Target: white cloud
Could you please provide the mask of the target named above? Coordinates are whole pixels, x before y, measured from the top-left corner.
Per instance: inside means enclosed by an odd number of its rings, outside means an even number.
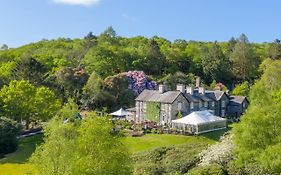
[[[56,3],[66,4],[73,5],[78,5],[89,6],[97,4],[102,0],[52,0]]]

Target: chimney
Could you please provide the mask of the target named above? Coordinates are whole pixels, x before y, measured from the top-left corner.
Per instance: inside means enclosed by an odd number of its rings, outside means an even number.
[[[185,93],[185,85],[179,84],[178,84],[176,88],[176,90],[181,92],[184,93]]]
[[[192,95],[194,94],[194,88],[190,86],[188,87],[186,87],[186,93],[190,93],[188,94]]]
[[[205,94],[205,87],[199,87],[199,94]]]
[[[198,89],[201,85],[201,79],[198,75],[198,77],[196,77],[196,86]]]
[[[162,93],[166,92],[166,85],[159,85],[159,93],[162,94]]]

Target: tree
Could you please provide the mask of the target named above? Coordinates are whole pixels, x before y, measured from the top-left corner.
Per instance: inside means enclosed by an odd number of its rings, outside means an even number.
[[[281,43],[280,43],[281,41],[278,39],[277,39],[272,43],[270,43],[268,50],[268,55],[270,59],[277,60],[277,59],[280,60],[281,58]]]
[[[27,81],[21,80],[23,81],[17,81],[15,80],[10,82],[8,86],[6,85],[1,89],[0,94],[1,103],[4,115],[10,118],[19,122],[25,119],[26,123],[26,128],[28,128],[31,121],[39,121],[37,120],[45,121],[53,116],[61,106],[61,102],[57,99],[55,95],[52,91],[45,87],[41,87],[37,88]]]
[[[114,175],[123,174],[131,174],[131,166],[128,152],[126,148],[120,140],[120,138],[112,133],[113,126],[111,121],[106,117],[98,117],[92,113],[83,120],[78,119],[72,122],[64,123],[63,125],[62,120],[57,118],[53,119],[46,127],[44,131],[46,136],[42,145],[38,147],[32,156],[31,161],[38,169],[40,175],[52,175],[54,174],[59,175],[90,174],[94,175],[105,174],[110,174]],[[64,117],[70,117],[69,115]]]
[[[164,77],[163,78],[159,80],[159,84],[160,83],[167,85],[169,88],[170,89],[176,89],[176,85],[179,84],[190,85],[195,83],[195,79],[196,79],[194,75],[192,74],[187,74],[187,75],[181,72],[177,72],[174,74],[169,74]]]
[[[115,109],[122,107],[129,107],[133,105],[134,99],[135,98],[134,94],[132,90],[128,88],[129,86],[129,82],[127,77],[125,73],[121,73],[114,76],[110,76],[105,79],[104,82],[104,86],[103,90],[111,94],[114,99],[115,103],[116,101]]]
[[[66,95],[66,98],[73,98],[77,103],[81,97],[82,93],[82,89],[83,87],[86,83],[88,79],[88,75],[84,69],[82,68],[75,68],[65,67],[56,72],[55,76],[56,78],[56,83],[61,87],[61,91]]]
[[[236,86],[233,90],[232,93],[232,95],[241,96],[248,96],[249,94],[250,88],[250,84],[246,81],[242,83],[237,85]]]
[[[280,65],[281,67],[281,61],[266,60],[263,64],[264,68],[264,72],[260,80],[259,79],[251,89],[250,94],[251,103],[246,113],[241,120],[241,122],[234,127],[234,137],[236,157],[236,167],[244,167],[244,169],[250,169],[256,172],[256,175],[259,170],[259,174],[264,174],[268,173],[272,174],[276,173],[280,173],[281,161],[281,157],[279,153],[281,140],[280,134],[281,130],[281,110],[280,112],[281,105],[280,101],[281,97],[281,80],[280,76],[281,72]]]
[[[255,54],[251,48],[251,46],[245,34],[242,34],[239,38],[236,43],[233,51],[230,56],[232,63],[232,70],[235,77],[238,81],[247,81],[252,82],[253,80],[257,75],[258,61],[255,55]]]
[[[229,79],[230,75],[229,73],[230,67],[231,66],[230,63],[229,59],[225,56],[217,42],[215,42],[211,47],[210,49],[206,48],[202,58],[202,62],[203,70],[205,74],[207,80],[214,80],[221,82],[224,82]],[[210,84],[211,81],[209,81]]]
[[[13,77],[18,80],[26,80],[30,82],[35,85],[42,85],[45,77],[44,76],[47,71],[44,65],[35,59],[29,56],[21,58],[21,59],[16,65],[16,66],[13,71]]]
[[[18,145],[18,141],[17,137],[20,133],[21,129],[21,127],[17,122],[5,117],[0,117],[0,158],[5,154],[13,152],[17,149]]]

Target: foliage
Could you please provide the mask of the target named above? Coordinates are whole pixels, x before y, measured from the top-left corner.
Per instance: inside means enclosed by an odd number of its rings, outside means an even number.
[[[250,84],[246,81],[242,83],[237,85],[236,86],[233,90],[231,94],[233,95],[240,96],[248,96],[250,91]]]
[[[43,144],[37,148],[30,161],[38,168],[40,174],[46,175],[51,174],[58,174],[56,175],[65,174],[130,174],[130,162],[128,154],[125,148],[118,137],[113,135],[112,132],[113,126],[106,116],[105,118],[96,117],[95,114],[87,115],[87,118],[80,122],[70,122],[62,124],[62,120],[57,118],[53,119],[44,129],[45,136]],[[64,116],[67,118],[72,116]]]
[[[132,90],[128,89],[129,85],[128,84],[128,79],[125,72],[114,76],[107,77],[104,81],[104,87],[103,89],[104,91],[109,93],[111,97],[115,102],[113,109],[117,109],[121,107],[123,107],[125,108],[133,105],[135,96]]]
[[[55,95],[52,91],[45,87],[36,87],[31,84],[27,81],[21,80],[23,81],[19,81],[13,80],[7,87],[6,85],[1,89],[0,93],[1,103],[3,110],[4,115],[19,122],[22,120],[26,120],[26,126],[27,128],[31,121],[39,121],[37,120],[45,121],[52,117],[56,112],[60,108],[61,104],[60,100],[57,99]]]
[[[259,60],[255,58],[255,55],[253,51],[246,35],[242,34],[239,38],[236,43],[233,51],[230,56],[233,65],[232,67],[234,75],[237,80],[246,81],[250,81],[257,76],[257,69]]]
[[[205,48],[205,52],[203,53],[202,60],[202,64],[204,73],[206,77],[210,78],[211,79],[207,82],[212,82],[210,80],[214,80],[222,82],[226,82],[231,78],[230,75],[230,62],[229,58],[224,55],[221,48],[217,42],[216,42],[210,47],[212,48]]]
[[[278,39],[277,39],[272,43],[270,43],[268,50],[268,55],[270,59],[276,60],[280,60],[281,58],[281,43],[280,43],[281,41]]]
[[[61,69],[57,72],[56,73],[55,78],[56,76],[56,81],[59,85],[61,88],[61,90],[64,94],[65,92],[66,97],[75,99],[77,103],[77,101],[81,98],[82,93],[82,89],[83,87],[86,83],[88,79],[88,75],[83,68],[74,68],[66,67]]]
[[[21,127],[17,122],[5,117],[0,117],[0,157],[1,157],[5,154],[10,153],[16,150],[18,146],[18,142],[17,137],[20,133],[21,129]]]
[[[150,81],[148,77],[147,77],[143,71],[130,71],[125,73],[128,78],[129,83],[129,87],[128,88],[133,91],[136,95],[139,95],[143,90],[147,89],[152,90],[156,89],[157,83],[153,81]]]
[[[280,120],[281,113],[280,109],[281,105],[280,101],[276,100],[281,98],[278,92],[281,88],[280,70],[281,62],[277,61],[267,60],[264,65],[263,74],[260,80],[255,83],[250,92],[251,104],[246,113],[239,124],[234,127],[234,139],[236,147],[236,156],[237,158],[235,162],[237,167],[241,167],[248,171],[268,171],[274,173],[280,173],[280,162],[281,158],[277,150],[280,149],[280,139],[281,125]],[[274,164],[272,161],[274,157]]]
[[[221,138],[219,143],[212,145],[205,150],[200,153],[200,164],[198,165],[204,166],[214,164],[218,164],[224,167],[226,167],[229,161],[230,162],[233,158],[233,150],[234,146],[233,139],[233,134],[231,133],[227,135],[225,135]]]
[[[187,172],[196,165],[199,159],[197,155],[202,149],[206,148],[206,144],[202,142],[190,142],[190,143],[178,146],[168,147],[163,147],[157,148],[153,150],[136,154],[132,157],[135,163],[134,172],[132,173],[136,175],[149,174],[159,174],[180,173],[182,174]]]
[[[161,105],[160,103],[152,102],[146,102],[147,114],[147,119],[148,119],[155,122],[159,122],[160,120],[160,105]]]
[[[222,166],[218,164],[209,164],[211,165],[203,166],[199,166],[193,169],[186,174],[188,175],[225,175],[225,173]]]
[[[190,85],[195,83],[195,79],[196,79],[194,75],[190,73],[191,74],[185,74],[181,72],[177,72],[173,74],[169,74],[164,77],[163,78],[159,80],[159,84],[160,83],[167,85],[169,89],[176,89],[176,85],[179,84]]]
[[[35,59],[31,57],[24,56],[20,61],[18,61],[15,67],[12,72],[13,72],[13,77],[18,80],[25,80],[30,82],[34,85],[39,85],[43,84],[45,73],[46,75],[47,70],[44,65]]]

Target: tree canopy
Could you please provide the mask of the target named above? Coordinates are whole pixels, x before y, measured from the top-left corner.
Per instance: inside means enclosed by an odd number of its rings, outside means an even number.
[[[94,175],[105,174],[110,174],[117,175],[122,174],[126,175],[131,173],[131,167],[129,155],[125,147],[121,142],[119,136],[112,133],[113,126],[110,120],[106,117],[98,117],[93,113],[88,115],[84,120],[76,119],[65,122],[59,117],[54,118],[44,129],[45,138],[43,144],[37,148],[30,161],[38,168],[40,175],[51,175],[55,174],[59,175],[90,174]],[[76,110],[67,108],[71,111],[64,110],[62,114],[64,118],[70,118],[74,116],[66,116],[66,114],[70,114]]]

